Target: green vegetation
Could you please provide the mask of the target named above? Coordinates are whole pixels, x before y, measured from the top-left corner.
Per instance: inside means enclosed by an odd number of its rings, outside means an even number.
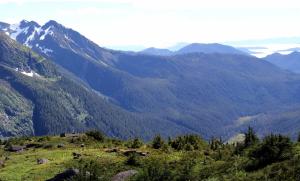
[[[100,132],[94,131],[90,131],[84,134],[66,134],[58,136],[29,137],[13,138],[7,140],[1,141],[0,158],[0,163],[4,163],[0,166],[0,180],[44,180],[52,178],[59,174],[71,169],[75,170],[74,175],[67,179],[76,181],[83,180],[110,180],[117,174],[121,172],[133,170],[138,172],[128,179],[134,181],[157,181],[172,180],[176,181],[221,180],[299,180],[300,176],[300,144],[297,142],[292,142],[287,136],[270,134],[263,139],[259,140],[251,127],[245,134],[245,138],[249,135],[257,140],[249,145],[246,139],[242,142],[238,144],[231,144],[223,143],[221,139],[212,138],[208,143],[197,135],[184,135],[173,138],[169,138],[168,142],[157,136],[149,143],[144,143],[137,139],[123,141],[106,137]],[[23,150],[19,152],[11,152],[8,148],[17,146],[24,146]],[[47,162],[40,164],[36,163],[38,159],[46,159]],[[159,145],[159,147],[154,148],[154,145]]]

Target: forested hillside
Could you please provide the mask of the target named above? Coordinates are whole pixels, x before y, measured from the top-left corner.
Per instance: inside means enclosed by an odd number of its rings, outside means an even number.
[[[113,105],[100,95],[93,91],[78,84],[64,76],[60,72],[52,63],[25,47],[18,44],[7,36],[1,33],[0,36],[0,92],[0,133],[1,137],[25,135],[35,135],[58,134],[64,132],[79,132],[90,129],[96,129],[101,130],[108,135],[120,138],[126,138],[141,135],[144,139],[148,139],[158,132],[162,132],[162,128],[154,129],[154,125],[158,125],[159,119],[149,119],[145,116],[141,116],[125,111],[118,107]],[[161,126],[173,127],[172,132],[165,132],[166,135],[171,135],[177,132],[176,126],[166,123]]]

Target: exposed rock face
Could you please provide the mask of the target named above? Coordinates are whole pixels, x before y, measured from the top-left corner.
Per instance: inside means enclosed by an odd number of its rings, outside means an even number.
[[[112,178],[112,181],[124,181],[128,179],[130,177],[138,173],[136,170],[127,170],[129,171],[124,171],[117,174]]]

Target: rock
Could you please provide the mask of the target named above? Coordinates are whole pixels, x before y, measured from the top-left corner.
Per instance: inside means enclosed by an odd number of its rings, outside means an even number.
[[[129,171],[124,171],[117,174],[112,178],[112,181],[124,181],[128,180],[128,178],[138,173],[136,170],[127,170]]]
[[[58,143],[57,148],[62,148],[66,146],[63,144],[59,144]]]
[[[5,161],[4,160],[0,160],[0,168],[3,168],[5,165]]]
[[[45,158],[39,158],[38,160],[37,158],[37,163],[40,164],[44,164],[49,162],[49,160]]]
[[[130,150],[122,150],[121,152],[126,156],[128,156],[132,154],[136,154],[142,156],[146,156],[150,153],[148,152],[144,152],[133,149],[128,149]]]
[[[110,153],[115,152],[119,152],[119,149],[117,148],[107,148],[109,149],[104,149],[104,151]]]
[[[40,148],[44,145],[37,143],[29,143],[31,144],[27,144],[26,147],[27,148]]]
[[[73,138],[76,137],[80,137],[80,134],[78,133],[72,133],[70,134],[65,134],[65,137],[69,137]]]
[[[22,146],[13,145],[9,147],[8,150],[8,151],[13,152],[23,152],[24,151],[24,147]]]
[[[124,150],[120,151],[126,156],[130,156],[128,155],[135,154],[137,151],[134,149],[130,149],[128,150]]]
[[[73,159],[78,159],[82,156],[81,155],[80,153],[73,152],[72,155],[73,155]]]
[[[54,177],[50,179],[46,180],[49,181],[61,181],[68,180],[75,176],[79,173],[79,170],[77,169],[68,169],[63,172],[58,174]]]
[[[145,156],[149,155],[149,152],[136,151],[136,153],[140,155],[141,156]]]

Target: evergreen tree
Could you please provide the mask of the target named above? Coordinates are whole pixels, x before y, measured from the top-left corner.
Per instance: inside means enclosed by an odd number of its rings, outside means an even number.
[[[143,143],[139,138],[135,138],[132,142],[131,146],[129,147],[134,148],[140,148],[143,144]]]
[[[289,137],[288,137],[280,135],[276,135],[272,134],[264,138],[263,142],[256,147],[249,155],[253,160],[254,161],[250,169],[256,169],[261,168],[269,164],[288,159],[292,157],[293,155],[293,144]]]
[[[152,147],[155,149],[159,149],[164,145],[164,141],[160,135],[156,135],[158,136],[155,136],[152,143]]]
[[[213,150],[217,150],[217,149],[222,147],[222,142],[221,138],[219,139],[218,139],[214,137],[213,136],[210,142],[210,148]]]
[[[252,127],[250,127],[249,125],[248,130],[245,134],[244,147],[246,148],[251,146],[259,142],[259,139],[254,131]]]
[[[300,142],[300,132],[298,133],[297,142]]]

